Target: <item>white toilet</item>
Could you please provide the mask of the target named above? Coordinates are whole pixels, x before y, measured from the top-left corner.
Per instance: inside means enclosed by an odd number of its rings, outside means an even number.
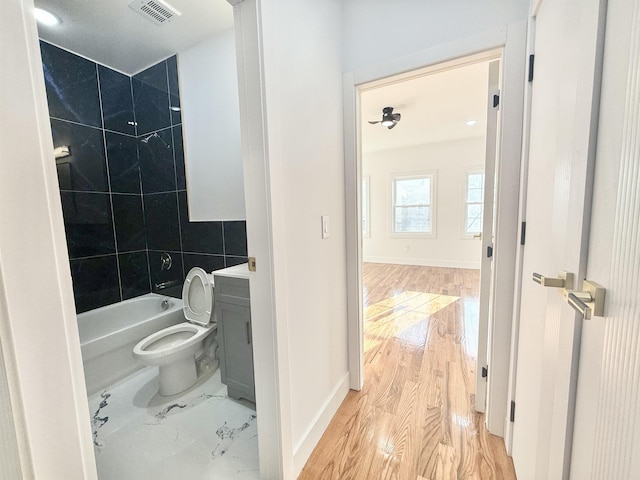
[[[198,379],[198,374],[196,366],[196,356],[202,352],[205,339],[216,330],[216,323],[213,319],[213,276],[206,273],[203,269],[196,267],[190,270],[185,280],[182,291],[183,305],[183,312],[187,321],[179,324],[168,327],[148,336],[137,344],[133,350],[133,356],[147,366],[159,366],[159,395],[169,396],[182,392],[195,384]]]

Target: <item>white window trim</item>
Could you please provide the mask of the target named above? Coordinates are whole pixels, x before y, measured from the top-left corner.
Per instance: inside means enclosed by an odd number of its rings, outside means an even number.
[[[465,168],[462,174],[462,180],[461,204],[460,237],[463,239],[467,239],[472,240],[477,233],[466,233],[466,215],[467,199],[468,177],[469,175],[481,173],[484,174],[484,166],[478,166],[474,167]],[[484,195],[483,197],[482,203],[484,206]]]
[[[390,233],[390,237],[395,238],[437,238],[437,170],[424,171],[408,173],[394,173],[390,175],[390,191],[391,195],[390,202],[390,219],[389,223]],[[419,232],[420,233],[408,232],[395,232],[395,186],[396,180],[401,180],[421,178],[425,178],[429,176],[431,180],[430,193],[430,204],[431,226],[431,232],[427,233]]]
[[[363,204],[361,210],[361,214],[365,211],[366,229],[362,231],[363,238],[370,238],[371,234],[371,184],[369,175],[362,176],[362,181],[363,185],[366,185],[366,189],[367,195],[366,200],[366,204]],[[362,194],[361,197],[362,200]]]

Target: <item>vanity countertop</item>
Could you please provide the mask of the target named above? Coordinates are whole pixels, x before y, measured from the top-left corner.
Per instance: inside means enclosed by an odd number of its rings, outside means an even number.
[[[238,278],[249,279],[248,263],[244,263],[230,267],[229,267],[211,272],[212,275],[216,276],[220,276]]]

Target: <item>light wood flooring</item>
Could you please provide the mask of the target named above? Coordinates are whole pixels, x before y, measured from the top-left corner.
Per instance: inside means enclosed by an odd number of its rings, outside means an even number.
[[[361,392],[350,391],[301,473],[301,480],[356,479],[440,480],[445,479],[515,479],[512,461],[506,454],[502,439],[486,432],[483,415],[474,412],[475,371],[479,285],[479,270],[375,264],[364,264],[365,306],[365,385]]]

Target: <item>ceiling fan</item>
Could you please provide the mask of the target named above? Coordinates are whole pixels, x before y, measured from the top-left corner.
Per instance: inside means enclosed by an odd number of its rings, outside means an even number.
[[[382,120],[378,121],[369,121],[368,123],[372,124],[376,124],[380,123],[381,125],[390,129],[394,128],[401,119],[401,114],[397,113],[393,114],[393,107],[384,107],[383,110]]]

